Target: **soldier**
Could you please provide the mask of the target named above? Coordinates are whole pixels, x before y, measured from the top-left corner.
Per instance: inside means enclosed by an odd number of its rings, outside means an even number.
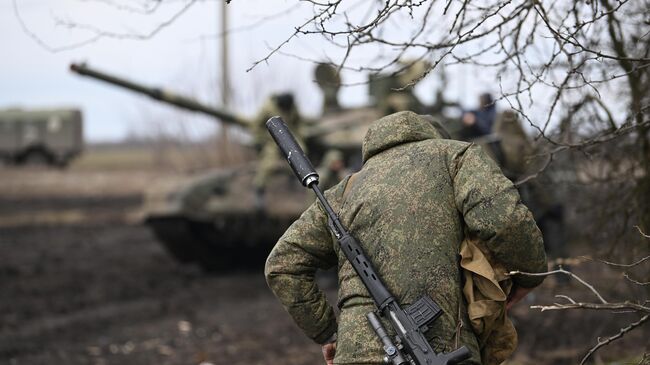
[[[318,169],[319,178],[319,186],[323,191],[335,185],[345,176],[345,160],[342,152],[333,148],[326,153],[321,164]]]
[[[269,179],[272,174],[279,169],[286,168],[275,144],[270,136],[267,132],[264,123],[270,118],[274,116],[281,116],[285,121],[291,130],[295,132],[297,139],[301,142],[300,135],[300,115],[295,104],[294,98],[291,93],[284,93],[271,96],[263,106],[254,120],[254,124],[251,127],[251,132],[253,136],[255,149],[259,152],[259,160],[255,177],[254,178],[254,184],[256,191],[256,204],[259,209],[263,208],[263,198],[265,189]]]
[[[342,110],[338,102],[338,93],[341,86],[341,78],[336,68],[332,64],[324,63],[319,63],[314,71],[316,81],[323,94],[323,101],[322,114],[327,114],[331,112],[337,112]]]
[[[546,178],[542,176],[531,180],[519,186],[519,190],[523,201],[533,213],[539,226],[542,231],[548,255],[553,258],[562,257],[567,257],[567,252],[564,222],[564,208],[558,201],[556,189],[549,189],[549,184],[542,179]],[[536,173],[540,168],[538,160],[536,164],[533,155],[537,152],[526,134],[516,113],[510,109],[499,114],[494,126],[494,130],[499,137],[503,157],[502,169],[505,175],[513,181],[517,181],[530,174]]]
[[[420,112],[424,110],[424,106],[414,93],[414,84],[420,81],[420,80],[431,67],[429,63],[425,61],[404,60],[399,62],[403,69],[398,75],[389,76],[378,75],[378,79],[370,80],[378,84],[372,87],[377,90],[371,92],[375,93],[377,105],[384,115],[392,114],[396,112],[409,110]]]
[[[467,305],[461,294],[461,275],[458,258],[461,243],[467,234],[482,240],[490,255],[508,270],[540,272],[547,268],[541,235],[529,211],[520,201],[517,190],[479,146],[443,138],[430,121],[411,112],[400,112],[380,119],[371,126],[365,137],[362,148],[364,165],[360,171],[346,178],[325,193],[343,223],[359,241],[388,288],[402,306],[407,306],[425,293],[440,305],[444,313],[430,327],[426,334],[434,350],[446,352],[465,344],[473,356],[462,364],[482,364],[478,340],[469,323]],[[330,234],[326,215],[319,204],[315,202],[280,238],[267,260],[265,273],[269,286],[305,334],[321,345],[327,364],[381,364],[383,353],[380,343],[365,319],[365,314],[373,309],[372,299]],[[341,310],[338,324],[333,309],[313,280],[316,269],[325,269],[338,265],[338,306]],[[517,276],[507,304],[513,305],[542,281],[541,277]]]
[[[480,137],[491,133],[496,116],[496,105],[490,93],[484,93],[479,96],[479,102],[480,106],[479,109],[470,111],[464,113],[462,119],[463,123],[466,128],[463,136],[465,140]]]

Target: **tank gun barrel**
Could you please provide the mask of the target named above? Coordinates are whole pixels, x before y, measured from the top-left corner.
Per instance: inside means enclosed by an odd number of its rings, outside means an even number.
[[[147,95],[153,99],[168,103],[184,109],[206,114],[219,119],[223,122],[248,128],[249,124],[247,120],[227,111],[219,109],[200,103],[196,100],[173,93],[160,88],[151,87],[147,87],[119,77],[115,76],[90,68],[84,63],[79,64],[73,63],[70,66],[70,70],[82,76],[87,76],[96,79],[140,93]]]

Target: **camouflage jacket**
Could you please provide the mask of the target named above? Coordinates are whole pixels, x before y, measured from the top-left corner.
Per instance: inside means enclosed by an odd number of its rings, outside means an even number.
[[[457,141],[443,139],[428,121],[411,112],[401,112],[380,119],[370,127],[363,144],[363,169],[356,174],[354,183],[348,189],[349,176],[325,193],[343,223],[359,241],[389,289],[401,305],[407,306],[424,294],[429,294],[445,312],[431,327],[427,336],[436,351],[449,351],[461,344],[468,346],[474,356],[463,364],[481,364],[477,341],[470,327],[465,303],[462,298],[460,270],[458,264],[459,246],[466,232],[483,240],[495,258],[510,270],[538,272],[547,268],[541,235],[528,209],[521,203],[517,190],[479,146]],[[381,344],[366,321],[365,313],[373,309],[373,302],[328,229],[326,214],[316,202],[285,232],[268,257],[265,272],[268,284],[298,325],[311,338],[320,344],[325,341],[336,331],[338,335],[336,364],[358,363],[379,364],[382,358]],[[338,264],[340,318],[337,324],[334,312],[314,282],[314,274],[317,268],[325,269]],[[535,277],[516,277],[515,283],[526,288],[538,285],[542,280]]]

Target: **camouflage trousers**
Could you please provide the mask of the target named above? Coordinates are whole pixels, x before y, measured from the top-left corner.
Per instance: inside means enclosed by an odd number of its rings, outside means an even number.
[[[282,159],[275,145],[271,144],[265,145],[260,154],[256,172],[254,179],[254,185],[256,189],[264,189],[267,185],[273,173],[286,164]]]

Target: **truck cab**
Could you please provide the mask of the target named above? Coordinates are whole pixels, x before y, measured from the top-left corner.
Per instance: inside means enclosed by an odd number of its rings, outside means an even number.
[[[83,148],[83,124],[81,110],[70,108],[68,109],[48,109],[34,110],[12,109],[0,110],[0,158],[10,164],[20,165],[24,164],[37,165],[47,165],[64,167],[74,158],[80,154]]]

